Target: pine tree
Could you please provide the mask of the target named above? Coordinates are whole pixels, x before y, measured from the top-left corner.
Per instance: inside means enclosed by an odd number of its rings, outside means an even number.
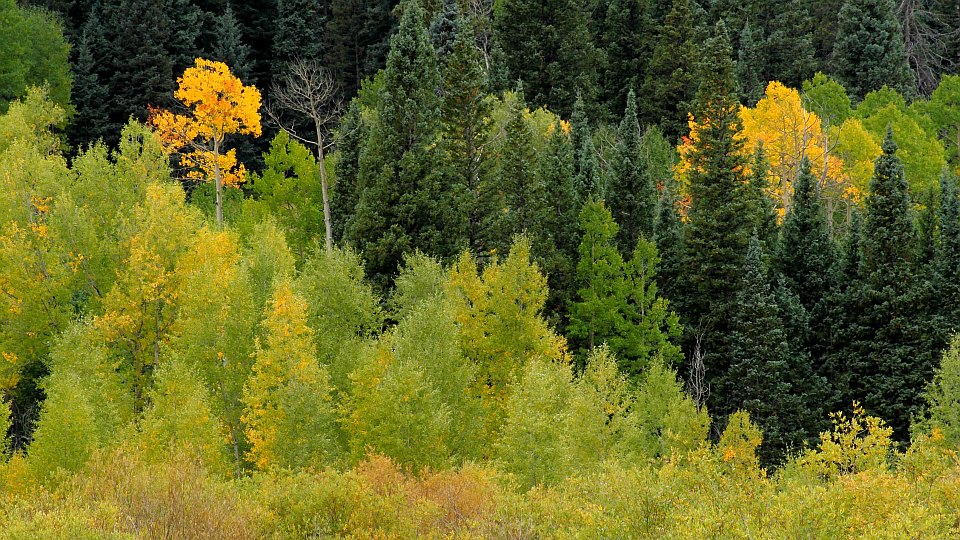
[[[461,248],[462,220],[455,213],[460,211],[452,201],[453,187],[448,186],[435,142],[440,128],[440,100],[437,94],[440,83],[436,56],[423,23],[423,12],[415,1],[406,5],[400,27],[391,41],[392,45],[377,106],[377,118],[360,158],[358,185],[363,187],[359,193],[357,208],[348,225],[346,237],[366,257],[368,273],[381,290],[385,290],[398,269],[404,252],[418,249],[432,255],[449,257]]]
[[[582,95],[578,93],[570,116],[571,138],[571,144],[574,154],[574,173],[578,175],[584,166],[583,163],[584,159],[583,150],[584,140],[592,137],[592,131],[588,120]]]
[[[773,463],[789,447],[798,447],[805,437],[795,424],[801,405],[794,394],[791,382],[788,371],[790,356],[786,334],[775,294],[771,288],[763,262],[761,243],[755,235],[751,239],[742,275],[739,280],[735,306],[732,312],[730,343],[731,364],[728,372],[715,378],[714,392],[727,396],[731,408],[726,410],[727,414],[737,409],[747,410],[764,431],[764,444],[761,451],[761,460],[767,464]],[[723,415],[724,409],[714,411]]]
[[[244,43],[240,25],[229,3],[224,13],[216,18],[214,26],[216,39],[212,52],[213,59],[221,61],[227,64],[233,74],[242,80],[249,80],[251,73],[249,56],[250,52],[250,47]]]
[[[778,226],[778,221],[773,202],[766,192],[769,182],[769,172],[770,166],[762,142],[759,141],[753,155],[748,182],[744,188],[744,198],[752,227],[756,229],[758,237],[762,243],[765,251],[771,251],[777,242]]]
[[[704,15],[694,0],[675,0],[671,9],[658,31],[652,54],[645,71],[644,82],[639,92],[643,99],[641,117],[644,124],[657,123],[668,139],[674,141],[687,132],[688,118],[697,89],[697,75],[703,43],[706,33],[702,25]]]
[[[211,42],[203,36],[207,13],[193,0],[164,0],[165,10],[170,22],[170,40],[165,44],[171,60],[173,72],[177,75],[194,64],[195,59],[199,56],[205,56],[201,48],[201,42]],[[214,31],[219,32],[218,21],[214,25]]]
[[[652,238],[657,199],[656,188],[641,156],[639,143],[640,133],[635,95],[631,89],[627,99],[627,108],[619,128],[606,191],[606,199],[614,218],[620,227],[618,242],[621,252],[628,253],[636,246],[639,238]]]
[[[767,62],[763,71],[768,80],[777,80],[790,87],[797,88],[819,70],[812,34],[815,23],[809,13],[809,8],[806,3],[793,0],[772,0],[765,8],[773,13],[769,23],[765,46]]]
[[[604,198],[605,190],[596,149],[591,136],[583,137],[579,153],[579,169],[574,179],[574,189],[579,207],[583,207],[591,199],[598,200]]]
[[[494,12],[494,27],[498,41],[503,49],[511,78],[522,80],[530,101],[535,106],[544,105],[564,117],[571,112],[578,90],[586,103],[591,108],[594,104],[598,93],[597,80],[600,55],[591,38],[589,3],[584,0],[554,0],[546,4],[537,0],[506,0],[498,3]]]
[[[832,56],[833,74],[845,87],[855,101],[859,101],[868,93],[886,85],[906,96],[913,96],[914,83],[908,62],[900,25],[896,17],[894,0],[846,0],[839,12],[837,37]]]

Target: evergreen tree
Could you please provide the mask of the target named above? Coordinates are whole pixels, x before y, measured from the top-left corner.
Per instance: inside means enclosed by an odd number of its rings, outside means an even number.
[[[170,21],[170,37],[166,45],[171,61],[174,74],[180,74],[187,68],[192,66],[196,58],[204,55],[200,44],[216,41],[220,36],[205,40],[204,31],[207,15],[195,0],[163,0],[167,16]],[[214,32],[219,32],[220,17],[212,24]],[[228,2],[227,8],[231,7]]]
[[[621,101],[627,92],[640,87],[646,61],[650,56],[654,26],[651,16],[651,2],[647,0],[610,0],[606,5],[606,11],[603,15],[600,43],[606,57],[606,67],[603,78],[602,100],[609,113],[618,114],[630,106],[629,102],[625,103]]]
[[[578,206],[584,206],[590,199],[598,200],[604,197],[605,191],[597,155],[597,151],[591,136],[583,137],[579,153],[579,169],[574,179],[574,190],[577,198]]]
[[[787,287],[798,296],[804,309],[812,313],[831,288],[831,274],[834,264],[834,249],[826,221],[826,217],[816,180],[811,171],[809,160],[804,159],[801,165],[800,175],[795,184],[793,202],[785,217],[781,233],[781,238],[773,260],[774,269],[785,278]]]
[[[766,69],[762,70],[768,80],[777,80],[790,87],[797,88],[819,70],[818,62],[815,58],[815,48],[812,35],[814,22],[809,13],[809,9],[806,2],[791,0],[771,0],[766,7],[772,14],[769,24],[766,41]]]
[[[730,344],[731,363],[729,371],[715,379],[714,392],[727,395],[733,408],[748,411],[764,431],[764,444],[761,450],[761,461],[771,465],[789,446],[796,448],[805,437],[795,424],[802,409],[793,391],[788,371],[790,356],[785,329],[775,294],[771,288],[763,262],[761,243],[755,235],[751,239],[732,314]]]
[[[488,234],[486,221],[493,212],[493,198],[487,186],[481,182],[481,171],[485,163],[484,154],[481,150],[482,142],[486,139],[489,126],[490,107],[484,92],[484,78],[479,50],[475,47],[473,30],[466,18],[461,16],[456,22],[456,34],[442,69],[442,144],[446,152],[446,159],[451,165],[454,182],[464,187],[458,204],[466,211],[466,237],[470,249],[477,255],[484,251]]]
[[[213,47],[213,59],[221,61],[227,64],[233,74],[242,80],[249,80],[252,74],[249,61],[250,47],[243,42],[242,30],[229,2],[224,13],[216,18],[214,26],[216,40]]]
[[[298,58],[312,60],[321,60],[324,52],[324,28],[332,2],[325,0],[277,0],[271,60],[275,77],[283,70],[286,64]]]
[[[701,336],[701,345],[706,351],[705,361],[708,377],[721,377],[728,371],[730,363],[729,328],[736,290],[752,226],[743,190],[745,184],[739,107],[735,94],[734,70],[729,41],[724,24],[719,22],[714,36],[705,44],[700,87],[697,96],[694,116],[699,128],[692,148],[689,187],[692,198],[686,235],[686,284],[681,302],[683,313],[690,319],[683,324]],[[733,413],[733,404],[723,392],[713,392],[714,411],[720,414]]]
[[[461,18],[466,25],[465,29],[469,29],[470,43],[473,46],[473,29],[466,17],[460,15],[459,0],[443,0],[442,8],[430,25],[429,29],[431,42],[442,62],[447,56],[453,52],[458,35],[466,31],[460,29]]]
[[[635,95],[631,89],[627,99],[627,108],[617,134],[617,140],[610,168],[610,178],[607,183],[606,198],[612,214],[620,229],[617,240],[622,253],[628,253],[636,246],[639,238],[652,238],[657,199],[656,187],[645,167],[639,142],[640,132]]]
[[[70,141],[78,149],[82,146],[111,135],[105,132],[105,128],[108,124],[107,104],[108,100],[108,89],[98,65],[96,58],[106,47],[101,18],[102,10],[101,3],[96,1],[79,37],[79,42],[75,49],[75,55],[73,63],[73,83],[72,98],[76,108],[76,114],[68,131]]]
[[[406,5],[400,27],[394,37],[377,105],[377,118],[360,158],[358,183],[362,188],[359,193],[357,208],[348,225],[346,237],[366,258],[368,272],[381,290],[385,290],[398,269],[404,252],[419,249],[428,254],[447,257],[461,248],[462,220],[452,213],[460,211],[452,201],[452,187],[447,187],[435,142],[440,126],[440,102],[437,92],[440,82],[435,51],[430,44],[423,22],[424,15],[416,1]]]
[[[529,101],[535,106],[543,105],[563,116],[570,114],[578,91],[582,93],[585,102],[590,108],[594,105],[598,92],[597,82],[600,54],[593,42],[590,31],[590,9],[587,0],[553,0],[545,4],[537,0],[506,0],[497,3],[494,12],[494,27],[498,41],[504,51],[507,66],[512,79],[521,79],[529,95]]]
[[[582,95],[578,93],[570,116],[571,138],[571,144],[574,154],[574,173],[578,175],[583,168],[584,156],[583,151],[585,139],[592,138],[592,131],[588,120]]]
[[[643,84],[639,92],[643,99],[642,119],[644,123],[655,123],[659,125],[668,139],[674,141],[687,132],[688,117],[697,88],[697,74],[705,32],[702,25],[704,15],[694,0],[675,0],[671,9],[658,31],[651,58],[646,68]]]
[[[763,96],[765,89],[766,76],[763,76],[766,63],[765,52],[763,46],[763,29],[752,24],[747,20],[740,35],[737,63],[737,76],[739,87],[739,94],[741,102],[746,106],[753,107]]]
[[[944,171],[941,176],[940,185],[940,200],[938,212],[939,240],[936,249],[933,266],[934,270],[934,289],[939,300],[938,311],[941,321],[938,325],[945,335],[953,333],[960,329],[960,197],[958,191],[956,178],[948,171]]]
[[[678,212],[678,200],[675,187],[669,184],[665,186],[658,203],[656,220],[655,225],[654,240],[661,258],[660,264],[658,269],[660,289],[664,297],[668,299],[676,305],[678,301],[682,300],[682,293],[686,273],[685,266],[685,252],[683,223]],[[678,305],[678,311],[684,313],[682,305]]]
[[[833,74],[846,88],[855,101],[859,101],[868,93],[886,85],[906,96],[913,96],[914,83],[908,62],[901,28],[896,16],[895,0],[846,0],[839,12],[837,37],[832,56]]]
[[[772,250],[777,242],[778,226],[776,213],[773,202],[766,192],[769,182],[769,172],[770,166],[762,142],[759,141],[754,153],[748,181],[744,188],[744,198],[752,227],[756,229],[758,237],[764,246],[764,250]]]
[[[926,302],[913,270],[914,232],[911,203],[901,161],[895,155],[897,147],[889,130],[882,145],[883,153],[877,160],[866,203],[866,215],[862,245],[862,261],[863,283],[859,291],[860,317],[858,328],[862,333],[852,342],[848,360],[852,373],[851,391],[861,399],[866,408],[887,419],[897,438],[905,441],[911,417],[918,412],[920,393],[932,376],[935,350],[924,334],[930,330]]]
[[[359,196],[359,163],[368,134],[367,128],[362,120],[359,102],[355,98],[350,104],[337,132],[336,138],[337,158],[335,162],[335,182],[331,188],[330,201],[334,239],[336,244],[344,240],[348,223],[356,209]]]

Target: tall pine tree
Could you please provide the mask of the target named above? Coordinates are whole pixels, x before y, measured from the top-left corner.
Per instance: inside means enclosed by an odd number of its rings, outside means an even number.
[[[606,199],[614,218],[620,227],[618,242],[622,253],[629,253],[637,244],[638,239],[643,238],[651,239],[657,201],[656,187],[650,175],[646,169],[639,144],[640,132],[635,94],[632,90],[628,93],[626,110],[617,134],[617,141],[614,150],[607,189]]]
[[[859,101],[866,94],[886,85],[907,96],[913,95],[914,84],[907,57],[900,25],[897,19],[894,0],[846,0],[840,10],[838,19],[837,38],[832,55],[833,74],[845,87],[854,100]]]

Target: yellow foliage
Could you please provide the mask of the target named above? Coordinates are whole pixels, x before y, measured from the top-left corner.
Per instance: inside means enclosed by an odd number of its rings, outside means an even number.
[[[150,122],[155,128],[164,149],[169,153],[180,152],[187,149],[181,156],[181,164],[188,169],[187,177],[199,180],[212,177],[228,186],[235,186],[245,180],[246,171],[242,164],[238,166],[234,149],[224,153],[221,147],[227,134],[248,134],[257,137],[261,134],[261,118],[260,114],[261,96],[259,90],[252,85],[246,86],[232,74],[224,63],[197,58],[193,67],[188,68],[178,80],[179,86],[174,95],[186,110],[186,114],[178,114],[170,111],[151,109]]]

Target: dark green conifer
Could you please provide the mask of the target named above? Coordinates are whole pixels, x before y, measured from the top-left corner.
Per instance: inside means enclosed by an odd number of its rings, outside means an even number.
[[[632,90],[628,93],[626,110],[617,133],[617,140],[610,166],[610,174],[606,192],[606,200],[612,214],[620,227],[617,239],[621,252],[628,253],[635,247],[639,238],[652,238],[657,199],[656,187],[646,169],[646,164],[640,153],[640,128],[637,116],[636,96]]]
[[[249,58],[250,47],[243,42],[242,29],[236,17],[230,4],[228,3],[224,13],[216,18],[214,23],[216,39],[213,49],[213,59],[224,62],[230,69],[232,73],[243,81],[249,81],[252,75]]]
[[[630,105],[622,101],[628,92],[641,87],[646,61],[650,56],[655,26],[651,18],[651,2],[647,0],[610,0],[606,7],[606,12],[602,14],[602,30],[600,38],[601,45],[606,57],[606,66],[603,79],[602,100],[609,113],[618,115]]]
[[[896,16],[895,0],[846,0],[839,12],[837,36],[832,55],[833,75],[845,86],[851,97],[857,102],[867,93],[888,86],[907,96],[913,95],[914,83],[908,62],[901,28]]]

